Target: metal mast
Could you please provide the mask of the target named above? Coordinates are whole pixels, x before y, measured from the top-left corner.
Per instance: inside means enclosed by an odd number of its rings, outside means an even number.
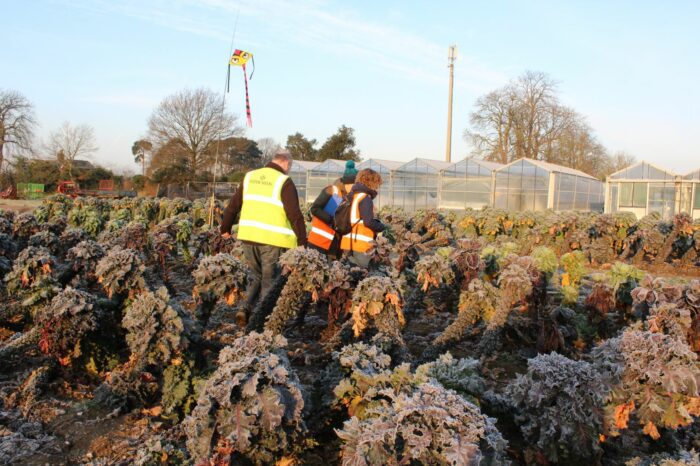
[[[447,122],[446,154],[446,161],[451,163],[451,150],[452,128],[452,117],[453,95],[454,60],[456,60],[457,52],[457,46],[454,44],[449,47],[448,52],[449,85],[448,109]]]

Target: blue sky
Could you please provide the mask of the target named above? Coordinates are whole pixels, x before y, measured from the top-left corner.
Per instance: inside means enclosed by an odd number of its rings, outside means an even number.
[[[343,124],[353,127],[363,156],[407,161],[414,157],[444,158],[447,96],[446,53],[450,42],[460,46],[455,72],[453,160],[468,155],[469,147],[462,137],[476,98],[528,70],[544,71],[558,81],[562,100],[586,116],[601,141],[612,151],[622,150],[682,173],[700,165],[700,152],[696,138],[700,128],[700,27],[700,1],[457,1],[453,2],[289,0],[0,0],[3,22],[0,39],[5,44],[0,71],[0,87],[19,90],[35,103],[42,137],[65,120],[94,126],[100,148],[95,160],[115,168],[135,167],[130,152],[131,143],[145,133],[148,116],[162,98],[183,88],[204,86],[223,91],[228,51],[236,16],[240,12],[234,46],[254,53],[256,69],[250,88],[254,127],[246,132],[250,138],[272,137],[283,143],[288,135],[298,131],[321,142]],[[228,109],[245,119],[241,70],[234,70]]]

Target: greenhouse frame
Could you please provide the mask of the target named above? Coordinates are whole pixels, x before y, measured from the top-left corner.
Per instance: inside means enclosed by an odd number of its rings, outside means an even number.
[[[306,202],[307,183],[307,175],[309,170],[311,170],[320,164],[319,162],[311,161],[298,161],[294,160],[292,164],[289,174],[290,177],[293,181],[297,189],[299,199]]]
[[[439,192],[439,208],[446,209],[464,209],[468,208],[479,209],[492,205],[493,199],[493,184],[495,171],[503,167],[503,164],[471,158],[467,158],[442,170],[440,179]]]
[[[381,175],[383,182],[379,190],[378,195],[374,201],[376,207],[380,208],[393,205],[393,178],[394,172],[402,166],[403,162],[378,159],[369,159],[360,163],[355,167],[359,170],[366,169],[373,169]]]
[[[657,211],[663,219],[671,219],[676,213],[685,212],[696,218],[700,218],[700,200],[697,193],[700,182],[700,170],[694,171],[682,177],[674,173],[644,161],[641,161],[606,177],[606,203],[605,212],[609,213],[620,212],[630,212],[635,214],[637,219]]]
[[[341,177],[345,169],[346,160],[327,159],[307,171],[306,194],[306,203],[312,203],[323,189],[332,184],[337,178]]]
[[[494,196],[492,205],[497,208],[519,211],[529,210],[538,211],[549,209],[557,211],[577,210],[584,211],[603,210],[603,183],[594,177],[581,171],[541,161],[530,159],[518,159],[494,171]]]
[[[392,177],[392,186],[393,194],[392,205],[410,211],[439,208],[439,181],[441,171],[450,167],[453,163],[421,158],[416,158],[402,165],[395,170]]]

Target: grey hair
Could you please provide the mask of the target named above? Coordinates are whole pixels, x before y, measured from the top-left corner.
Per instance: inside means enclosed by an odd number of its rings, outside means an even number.
[[[273,156],[272,161],[286,162],[290,165],[293,161],[292,154],[288,151],[280,151]]]

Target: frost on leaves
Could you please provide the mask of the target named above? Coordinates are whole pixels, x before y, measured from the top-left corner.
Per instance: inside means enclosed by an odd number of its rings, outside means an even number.
[[[274,308],[265,325],[265,329],[277,334],[282,332],[287,321],[298,314],[307,302],[307,297],[311,295],[311,301],[316,302],[319,298],[320,294],[329,278],[330,269],[326,258],[319,252],[310,248],[300,247],[288,251],[281,255],[279,261],[283,274],[288,275],[288,279]]]
[[[480,279],[474,279],[469,284],[466,291],[461,292],[459,303],[459,312],[456,318],[443,332],[435,341],[435,345],[442,345],[461,338],[465,331],[481,320],[487,321],[491,320],[496,311],[496,306],[498,306],[498,290],[489,283]]]
[[[143,276],[145,268],[141,260],[135,251],[128,249],[112,249],[109,254],[100,260],[96,268],[96,274],[98,279],[110,298],[115,294],[129,293],[131,296],[145,287],[145,282]]]
[[[72,359],[80,356],[82,339],[88,334],[97,328],[99,318],[93,296],[87,293],[68,287],[53,298],[50,304],[38,312],[35,317],[35,322],[40,328],[41,336],[39,347],[43,353],[55,356],[61,365],[69,365]]]
[[[253,332],[240,338],[220,352],[218,368],[207,381],[191,414],[184,421],[188,449],[197,463],[204,462],[215,455],[226,454],[225,460],[236,462],[235,458],[245,458],[255,464],[272,464],[284,456],[292,455],[303,448],[305,429],[301,416],[304,404],[298,379],[290,367],[284,351],[286,340],[281,336],[266,332],[260,334]]]
[[[608,397],[605,410],[606,426],[610,435],[619,435],[619,430],[628,427],[629,415],[634,413],[645,433],[655,439],[659,437],[658,427],[677,428],[691,423],[694,416],[700,415],[700,365],[696,355],[684,340],[667,334],[627,329],[620,336],[606,341],[593,350],[592,357],[595,365],[603,377],[609,380],[613,387]]]
[[[12,270],[5,277],[8,293],[18,296],[21,300],[22,306],[34,311],[49,302],[60,289],[53,274],[56,262],[55,258],[46,248],[30,246],[20,252],[14,263]]]
[[[455,275],[450,262],[449,258],[439,254],[433,254],[422,258],[416,262],[414,270],[417,274],[417,280],[421,286],[422,291],[425,292],[431,287],[438,288],[443,285],[451,285],[455,280]]]
[[[520,426],[526,440],[535,444],[544,453],[548,460],[564,464],[573,459],[594,458],[600,454],[599,436],[603,431],[603,416],[602,409],[607,390],[592,365],[583,361],[574,361],[556,353],[544,354],[528,360],[528,369],[526,373],[518,376],[509,386],[508,392],[514,403],[517,413],[515,419]]]
[[[132,355],[137,355],[139,363],[138,365],[144,366],[150,364],[161,366],[167,364],[186,349],[189,343],[187,339],[182,315],[183,311],[178,312],[177,304],[171,300],[166,289],[163,287],[155,292],[146,291],[138,295],[126,310],[121,324],[126,330],[126,340]]]
[[[247,285],[249,270],[243,262],[229,254],[221,253],[216,255],[203,258],[196,269],[192,274],[196,284],[193,291],[194,297],[205,301],[212,302],[223,300],[230,306],[235,305],[241,299]]]
[[[392,403],[369,408],[364,419],[353,417],[344,423],[343,428],[336,431],[342,441],[341,456],[343,465],[393,465],[408,464],[412,461],[428,464],[461,465],[478,464],[482,457],[480,444],[498,448],[501,454],[505,444],[492,422],[482,414],[477,407],[452,391],[432,382],[421,385],[411,393],[385,393]]]
[[[393,280],[387,277],[372,276],[361,281],[353,294],[351,313],[353,321],[353,329],[355,336],[360,336],[372,321],[379,331],[393,338],[398,342],[403,343],[401,329],[405,322],[402,310],[402,302],[399,288]]]

